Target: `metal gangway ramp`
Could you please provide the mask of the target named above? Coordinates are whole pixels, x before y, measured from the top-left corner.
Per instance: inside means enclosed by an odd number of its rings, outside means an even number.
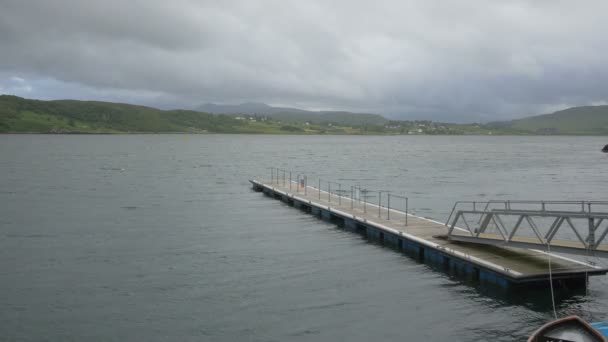
[[[509,247],[532,249],[597,257],[608,257],[608,201],[532,201],[528,200],[510,201],[500,201],[495,200],[484,202],[461,201],[456,202],[446,223],[448,227],[448,240],[455,241]]]

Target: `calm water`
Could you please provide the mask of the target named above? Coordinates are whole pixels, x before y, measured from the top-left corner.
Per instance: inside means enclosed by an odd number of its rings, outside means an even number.
[[[359,182],[373,188],[408,192],[415,213],[444,220],[454,200],[521,199],[606,199],[608,156],[597,152],[607,141],[602,138],[554,137],[404,137],[181,135],[102,136],[0,135],[0,334],[2,340],[178,341],[335,341],[404,340],[503,341],[520,340],[552,316],[548,289],[532,300],[516,295],[508,300],[485,292],[392,251],[251,191],[247,180],[256,175],[268,175],[267,166],[284,167],[343,182]],[[559,315],[575,313],[596,320],[608,320],[608,282],[606,277],[593,277],[588,295],[582,292],[558,301]]]

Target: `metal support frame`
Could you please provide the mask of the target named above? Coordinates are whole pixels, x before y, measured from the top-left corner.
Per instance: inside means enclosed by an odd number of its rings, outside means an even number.
[[[585,255],[608,257],[608,242],[604,242],[608,233],[608,224],[601,228],[602,222],[608,218],[608,212],[592,212],[585,209],[585,205],[588,209],[593,202],[586,202],[581,211],[563,211],[547,210],[547,201],[542,202],[541,210],[515,209],[511,206],[513,202],[504,202],[506,209],[476,210],[457,210],[448,230],[448,239],[453,240],[511,247],[541,249],[551,248],[551,251]],[[551,225],[543,231],[537,224],[539,218],[552,219]],[[473,229],[465,217],[468,215],[481,216]],[[522,234],[522,224],[525,220],[528,224],[530,230],[533,236]],[[506,225],[503,219],[508,217],[516,221],[513,226]],[[558,236],[559,229],[569,231],[574,234],[565,233]],[[575,222],[585,221],[584,227],[577,226]],[[496,232],[490,232],[488,229],[492,223]],[[467,229],[459,229],[455,226],[460,223]]]

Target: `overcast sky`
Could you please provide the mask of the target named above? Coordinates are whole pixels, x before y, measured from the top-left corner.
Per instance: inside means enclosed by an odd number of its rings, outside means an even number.
[[[206,102],[225,103],[258,102],[311,109],[342,109],[365,112],[375,112],[394,117],[438,119],[452,121],[497,120],[543,113],[578,105],[605,104],[608,99],[608,1],[565,1],[541,0],[519,1],[430,1],[282,0],[272,1],[102,0],[0,0],[0,92],[31,98],[50,99],[69,98],[120,101],[164,107],[192,107]]]

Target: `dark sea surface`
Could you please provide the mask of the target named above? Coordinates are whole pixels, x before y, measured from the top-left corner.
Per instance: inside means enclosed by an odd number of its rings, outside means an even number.
[[[497,296],[389,249],[250,190],[249,178],[270,176],[270,165],[348,184],[356,183],[409,195],[412,212],[445,221],[455,200],[521,199],[608,200],[608,155],[598,152],[608,141],[601,137],[294,136],[198,135],[0,135],[0,340],[7,341],[507,341],[521,340],[553,316],[549,289],[530,295]],[[558,298],[558,315],[577,314],[596,321],[608,319],[608,276],[591,277],[589,291]]]

